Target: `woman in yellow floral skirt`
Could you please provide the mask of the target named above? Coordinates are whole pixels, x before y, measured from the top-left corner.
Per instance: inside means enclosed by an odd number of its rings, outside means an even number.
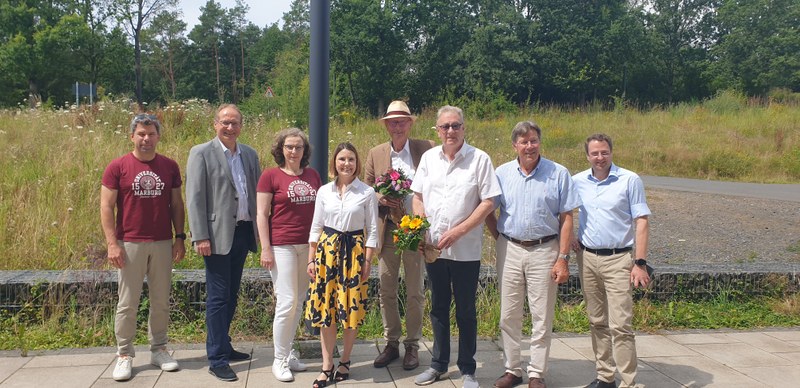
[[[366,316],[368,279],[377,241],[377,225],[378,203],[373,189],[358,179],[361,164],[355,147],[349,143],[340,143],[335,150],[329,167],[334,180],[318,189],[309,241],[308,274],[311,280],[305,318],[310,321],[312,327],[319,327],[323,360],[322,371],[313,384],[314,388],[326,387],[329,381],[343,381],[349,378],[350,356],[359,327]],[[339,364],[334,374],[333,352],[337,336],[337,323],[342,325],[344,345]]]

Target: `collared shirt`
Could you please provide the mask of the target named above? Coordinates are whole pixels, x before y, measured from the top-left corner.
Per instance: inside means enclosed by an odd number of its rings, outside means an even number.
[[[391,165],[393,169],[402,171],[407,177],[413,181],[415,173],[415,170],[413,166],[413,160],[410,151],[409,140],[407,139],[403,148],[400,152],[395,152],[390,141],[390,149]],[[412,213],[412,201],[413,194],[408,194],[404,200],[404,204],[407,213]]]
[[[322,229],[326,226],[342,232],[365,230],[365,247],[376,248],[378,240],[377,232],[378,208],[377,198],[373,188],[356,178],[345,189],[344,194],[340,196],[336,186],[336,179],[324,185],[317,191],[315,207],[309,237],[309,242],[318,242]]]
[[[580,208],[578,238],[587,247],[595,249],[631,247],[634,243],[635,235],[633,223],[636,218],[651,215],[650,210],[646,202],[644,185],[640,177],[635,173],[612,164],[609,175],[605,180],[599,181],[592,174],[591,168],[574,175],[573,180],[580,195],[583,203]]]
[[[559,217],[561,213],[569,212],[581,205],[580,198],[568,170],[563,166],[541,156],[535,169],[528,176],[523,172],[517,159],[508,162],[497,168],[496,172],[503,194],[498,198],[500,213],[497,226],[499,232],[516,239],[526,241],[534,240],[556,234],[560,234]]]
[[[431,225],[429,230],[432,243],[437,245],[442,234],[466,220],[483,200],[490,199],[502,194],[490,157],[485,152],[469,145],[465,141],[451,162],[444,154],[440,145],[423,153],[410,189],[417,193],[421,193],[423,200],[425,212]],[[468,232],[454,243],[450,248],[443,250],[440,257],[458,261],[477,261],[481,259],[483,231],[479,225]]]
[[[244,170],[241,154],[241,147],[239,147],[237,142],[236,152],[233,152],[225,146],[219,138],[217,138],[221,145],[230,168],[236,190],[238,194],[237,207],[237,213],[236,217],[237,221],[252,221],[252,217],[249,213],[248,206],[248,197],[246,177]]]

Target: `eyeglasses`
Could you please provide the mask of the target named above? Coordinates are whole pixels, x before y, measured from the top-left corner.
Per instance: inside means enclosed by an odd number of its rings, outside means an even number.
[[[463,125],[462,123],[453,123],[451,124],[437,125],[437,128],[446,131],[452,128],[455,132],[461,129]]]
[[[305,147],[302,145],[295,146],[293,145],[286,145],[286,144],[283,146],[284,150],[292,152],[293,151],[302,151]]]
[[[611,152],[601,151],[603,152],[594,152],[589,154],[590,157],[595,157],[593,158],[602,157],[609,157],[611,154]]]
[[[515,144],[525,147],[532,145],[536,145],[540,143],[540,141],[538,140],[529,140],[527,141],[519,141]]]
[[[216,120],[214,121],[224,127],[238,127],[242,124],[240,122],[236,121],[222,121]]]

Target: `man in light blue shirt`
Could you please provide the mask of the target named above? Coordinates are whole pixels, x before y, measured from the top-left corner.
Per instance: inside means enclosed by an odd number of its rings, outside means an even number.
[[[631,293],[632,287],[646,287],[650,280],[646,267],[646,255],[648,244],[648,217],[651,213],[646,203],[643,182],[637,174],[614,165],[612,161],[612,139],[605,134],[595,134],[588,137],[585,143],[585,149],[591,168],[572,176],[583,203],[580,209],[578,239],[571,244],[576,251],[583,292],[590,323],[593,349],[595,354],[597,377],[587,388],[615,388],[615,368],[621,376],[620,387],[634,387],[637,367],[635,340],[632,325],[633,302]]]
[[[498,388],[510,388],[523,382],[523,369],[521,359],[521,344],[524,301],[526,296],[532,317],[530,361],[527,365],[528,386],[534,388],[546,388],[544,379],[549,351],[558,283],[566,282],[569,276],[568,259],[573,227],[573,210],[581,204],[568,169],[540,155],[541,128],[533,122],[525,121],[517,124],[512,130],[511,139],[517,158],[495,169],[503,193],[499,198],[499,220],[492,212],[487,218],[487,226],[496,240],[498,282],[501,293],[501,307],[500,326],[503,345],[506,371],[493,385]]]

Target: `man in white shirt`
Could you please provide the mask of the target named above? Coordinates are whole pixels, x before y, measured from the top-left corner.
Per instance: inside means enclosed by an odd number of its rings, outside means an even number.
[[[459,330],[458,364],[465,388],[477,388],[475,355],[477,336],[477,318],[475,304],[482,248],[482,226],[486,217],[494,208],[494,199],[502,193],[490,157],[484,152],[465,142],[465,128],[462,109],[451,106],[444,106],[438,110],[436,128],[443,145],[435,147],[423,154],[411,187],[414,192],[413,205],[414,214],[427,217],[431,225],[429,242],[441,250],[440,256],[435,262],[425,265],[431,287],[431,322],[434,339],[431,366],[414,380],[417,385],[428,385],[446,376],[450,357],[450,323],[449,318],[451,299],[455,301],[457,326]]]

